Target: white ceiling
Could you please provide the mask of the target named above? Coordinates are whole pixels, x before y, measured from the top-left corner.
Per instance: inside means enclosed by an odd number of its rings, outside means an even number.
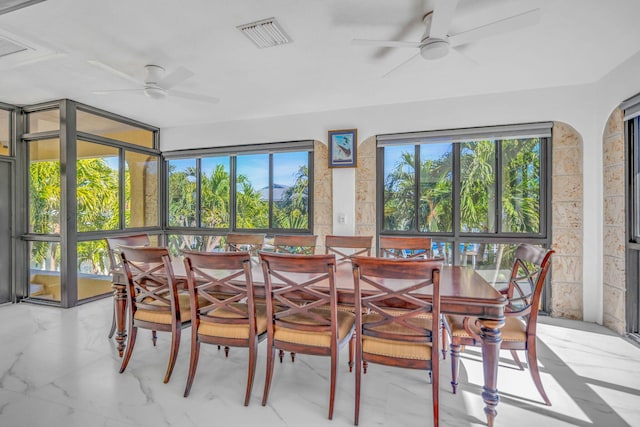
[[[423,0],[108,0],[50,0],[0,16],[0,35],[37,48],[34,56],[21,62],[10,56],[0,59],[0,102],[27,105],[66,97],[159,127],[232,121],[357,107],[593,83],[640,50],[640,0],[460,0],[449,33],[456,33],[535,8],[542,12],[537,25],[472,43],[440,60],[428,62],[419,57],[384,78],[385,74],[416,52],[406,49],[385,49],[351,44],[353,38],[420,41]],[[88,63],[94,59],[143,80],[143,68],[147,63],[160,65],[170,72],[182,66],[195,74],[174,88],[220,98],[218,105],[176,98],[153,100],[140,93],[92,94],[95,90],[136,88],[132,82]],[[236,27],[242,24],[274,16],[294,42],[268,49],[257,49]]]

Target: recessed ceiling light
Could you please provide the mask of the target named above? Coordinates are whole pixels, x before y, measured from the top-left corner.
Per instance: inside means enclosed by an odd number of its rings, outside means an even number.
[[[274,17],[246,24],[236,27],[259,48],[265,48],[290,43],[291,39],[286,35],[280,26],[275,20]]]

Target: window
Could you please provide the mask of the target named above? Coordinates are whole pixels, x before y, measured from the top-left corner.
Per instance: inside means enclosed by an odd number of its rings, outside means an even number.
[[[7,110],[0,108],[0,156],[7,156],[11,155],[11,112]]]
[[[168,176],[168,205],[167,218],[169,229],[192,229],[189,233],[180,232],[168,239],[169,243],[179,247],[199,248],[219,245],[222,240],[218,237],[229,231],[257,231],[269,233],[310,233],[312,229],[311,201],[312,145],[311,141],[267,144],[243,147],[233,147],[234,153],[224,149],[203,150],[196,155],[191,152],[166,153]],[[194,228],[203,233],[193,233]]]
[[[468,263],[479,269],[494,269],[508,265],[508,256],[516,244],[524,241],[546,245],[550,242],[547,227],[550,171],[548,166],[550,147],[551,123],[388,135],[378,136],[379,180],[379,233],[384,235],[421,234],[432,237],[434,255],[445,257],[446,263],[459,264]]]

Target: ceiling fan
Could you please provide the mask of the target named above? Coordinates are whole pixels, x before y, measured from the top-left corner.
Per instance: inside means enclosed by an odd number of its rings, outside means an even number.
[[[540,9],[534,9],[455,34],[450,34],[449,29],[459,0],[434,0],[432,10],[427,11],[422,20],[425,29],[419,42],[414,42],[387,40],[376,40],[356,39],[352,40],[352,44],[397,48],[410,48],[419,49],[418,53],[388,72],[386,75],[402,66],[419,55],[426,60],[433,60],[445,57],[452,49],[493,35],[505,33],[536,24],[540,18]]]
[[[90,60],[89,63],[134,83],[138,86],[137,88],[125,89],[99,90],[91,92],[94,94],[105,95],[127,92],[139,92],[153,99],[163,99],[169,97],[176,97],[198,101],[212,103],[218,103],[220,99],[213,97],[195,93],[179,91],[172,88],[185,80],[193,76],[192,72],[183,67],[179,67],[167,75],[164,68],[158,65],[149,64],[144,67],[145,76],[142,81],[130,75],[101,62],[96,60]]]

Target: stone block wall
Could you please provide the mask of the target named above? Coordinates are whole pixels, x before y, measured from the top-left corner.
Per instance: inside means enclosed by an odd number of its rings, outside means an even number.
[[[626,292],[625,277],[625,225],[626,211],[625,188],[625,147],[623,114],[620,109],[616,109],[610,116],[607,122],[603,136],[603,210],[603,324],[621,335],[625,332],[625,296]]]
[[[328,146],[320,141],[314,141],[314,217],[314,232],[318,237],[317,242],[316,253],[320,254],[325,252],[324,243],[326,234],[332,234],[333,226],[333,198],[332,171],[328,166]]]
[[[358,158],[357,162],[358,166],[356,170],[355,179],[355,195],[356,199],[355,210],[355,235],[369,235],[374,236],[374,240],[372,250],[372,254],[376,253],[375,243],[376,227],[376,140],[375,136],[366,139],[359,144],[357,154]]]

